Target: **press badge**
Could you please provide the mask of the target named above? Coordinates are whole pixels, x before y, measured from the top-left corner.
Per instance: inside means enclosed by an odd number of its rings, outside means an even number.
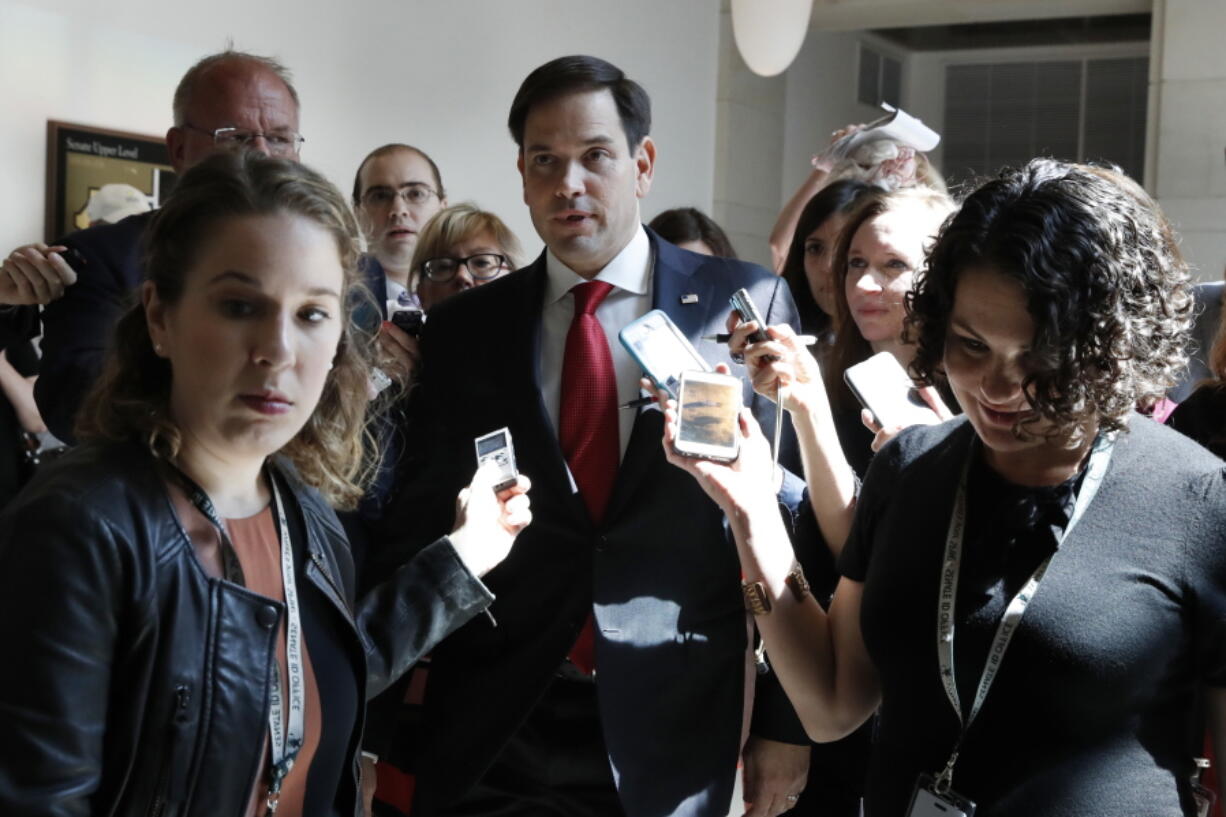
[[[937,794],[934,778],[930,775],[924,774],[919,776],[906,817],[972,817],[976,807],[975,803],[952,790],[948,789],[941,794]]]

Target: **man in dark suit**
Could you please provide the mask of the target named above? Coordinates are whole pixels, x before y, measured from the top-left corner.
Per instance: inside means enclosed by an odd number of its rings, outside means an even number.
[[[75,271],[78,280],[58,299],[48,304],[43,313],[42,363],[34,394],[41,413],[51,431],[62,440],[73,440],[72,429],[77,411],[99,374],[114,325],[131,300],[143,277],[141,238],[152,213],[141,213],[112,224],[93,227],[70,234],[59,242],[70,250],[64,255]],[[298,132],[299,102],[286,68],[274,60],[231,50],[205,57],[188,70],[177,87],[173,102],[174,124],[165,135],[171,164],[178,174],[217,150],[254,149],[276,157],[297,159],[302,139]],[[44,253],[44,261],[50,263],[53,253]]]
[[[758,266],[685,252],[642,227],[638,203],[651,186],[655,156],[647,94],[616,67],[592,57],[564,57],[540,67],[523,82],[508,121],[518,146],[525,201],[547,249],[531,266],[437,305],[422,335],[423,371],[414,400],[402,491],[384,517],[383,546],[372,558],[372,570],[383,571],[451,522],[454,492],[474,469],[473,438],[504,426],[510,429],[520,470],[532,478],[534,520],[505,562],[484,578],[496,596],[491,618],[472,623],[435,650],[417,756],[415,815],[720,815],[729,811],[746,707],[747,628],[735,553],[718,507],[661,453],[662,416],[656,408],[617,409],[639,395],[639,369],[615,338],[619,328],[652,308],[664,309],[710,363],[730,363],[726,347],[699,339],[723,330],[730,294],[746,286],[769,323],[795,322],[795,308],[785,283]],[[745,385],[744,395],[769,431],[774,411]],[[368,725],[374,738],[387,723],[377,714]]]

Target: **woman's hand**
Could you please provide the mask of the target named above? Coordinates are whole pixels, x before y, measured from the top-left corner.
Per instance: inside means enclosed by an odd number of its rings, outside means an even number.
[[[528,492],[531,486],[527,476],[520,474],[515,484],[498,492],[493,491],[501,470],[491,462],[479,467],[470,485],[461,491],[457,500],[456,525],[449,538],[461,559],[474,575],[481,576],[500,563],[509,553],[516,537],[532,520]]]
[[[841,140],[851,134],[864,129],[865,124],[849,124],[832,133],[829,145],[819,153],[812,157],[811,163],[815,169],[828,173],[838,161],[838,157],[832,155],[832,148]]]
[[[691,474],[710,497],[717,502],[729,518],[742,518],[755,508],[767,506],[772,514],[777,515],[775,493],[774,467],[769,445],[749,410],[743,407],[739,414],[740,451],[737,460],[732,463],[722,463],[676,454],[673,444],[678,434],[678,409],[676,401],[663,390],[656,390],[648,379],[641,381],[644,389],[655,394],[666,419],[662,443],[666,458],[671,463]],[[720,363],[716,370],[727,374],[728,368]]]
[[[901,432],[906,426],[899,425],[883,428],[876,420],[871,412],[866,408],[861,410],[861,421],[869,430],[874,432],[875,435],[870,447],[874,453],[878,451],[887,443]],[[954,415],[944,403],[936,389],[930,385],[917,388],[918,393],[936,415],[933,424],[952,419]]]
[[[789,412],[804,411],[825,398],[824,382],[817,362],[788,324],[765,327],[769,340],[750,344],[747,338],[759,329],[755,322],[741,323],[738,314],[733,310],[727,323],[731,336],[728,343],[731,353],[743,355],[755,392],[774,401],[778,395]]]

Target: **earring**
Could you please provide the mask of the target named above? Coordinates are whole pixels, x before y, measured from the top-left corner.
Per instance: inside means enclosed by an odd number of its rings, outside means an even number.
[[[163,354],[163,346],[159,343],[154,345],[155,354],[156,352],[159,356]]]

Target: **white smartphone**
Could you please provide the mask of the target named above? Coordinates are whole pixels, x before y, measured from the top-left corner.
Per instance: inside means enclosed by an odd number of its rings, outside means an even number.
[[[492,462],[499,468],[499,479],[493,490],[501,491],[516,483],[518,474],[511,437],[509,429],[505,427],[476,438],[474,442],[478,467],[487,462]]]
[[[682,373],[691,370],[710,372],[710,366],[698,353],[664,311],[652,310],[624,327],[619,333],[619,340],[657,387],[665,390],[676,399]]]
[[[924,400],[902,366],[890,352],[880,352],[867,360],[848,368],[844,374],[845,381],[860,403],[871,412],[879,425],[884,428],[903,427],[920,424],[936,424],[941,420]]]
[[[675,451],[681,455],[724,462],[734,462],[739,455],[740,434],[739,411],[742,406],[742,384],[740,378],[719,373],[688,371],[681,376],[678,400],[679,408],[679,424],[677,436],[673,443]]]

